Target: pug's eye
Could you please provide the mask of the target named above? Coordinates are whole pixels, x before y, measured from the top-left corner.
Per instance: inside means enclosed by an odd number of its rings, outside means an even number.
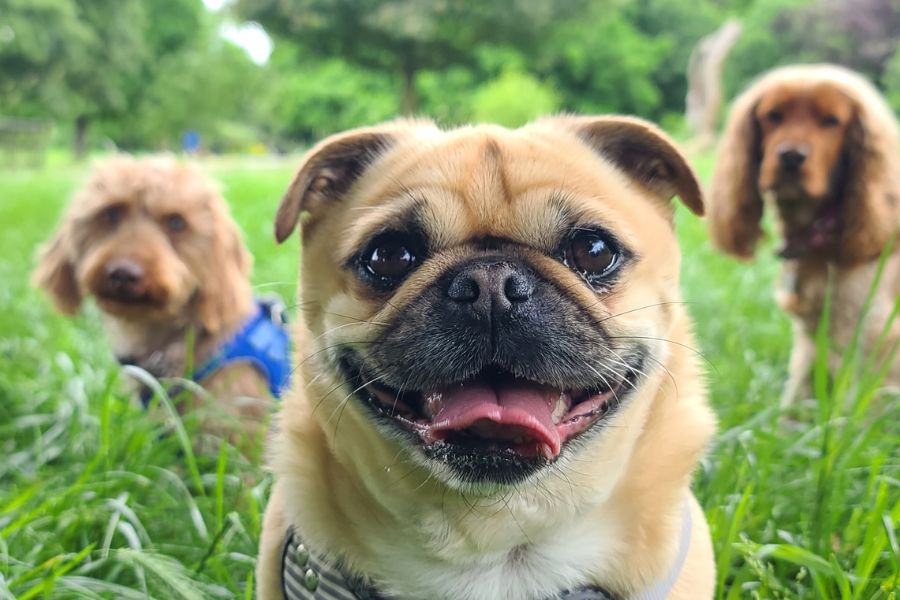
[[[397,233],[386,233],[377,237],[369,244],[360,257],[360,263],[364,273],[369,279],[379,287],[390,288],[395,286],[416,267],[419,260],[414,249],[416,245],[413,240],[403,234]]]
[[[570,237],[564,248],[563,261],[568,267],[581,275],[592,284],[598,280],[612,273],[618,265],[620,260],[620,255],[613,241],[606,235],[601,232],[592,230],[576,230]]]
[[[840,120],[836,116],[832,115],[825,115],[820,121],[820,125],[824,128],[832,128],[836,127],[840,125]]]
[[[780,124],[783,120],[783,115],[780,111],[776,110],[771,110],[766,113],[765,118],[768,123],[775,125]]]
[[[172,232],[179,232],[184,231],[187,227],[186,219],[179,214],[172,214],[165,217],[164,222],[167,229]]]

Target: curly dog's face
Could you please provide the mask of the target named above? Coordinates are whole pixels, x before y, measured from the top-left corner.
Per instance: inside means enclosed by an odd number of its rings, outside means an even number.
[[[812,87],[783,84],[770,90],[762,96],[755,109],[754,114],[761,133],[761,160],[758,183],[761,191],[773,191],[781,201],[794,201],[806,199],[820,199],[827,195],[834,184],[847,132],[855,113],[852,100],[826,82]]]
[[[215,308],[217,292],[235,278],[243,278],[249,267],[249,260],[223,202],[214,186],[198,171],[169,160],[117,158],[101,164],[74,198],[55,237],[45,249],[35,278],[37,283],[49,291],[60,309],[73,313],[83,297],[93,296],[100,309],[109,315],[130,320],[155,321],[183,317],[189,304],[196,301],[205,321],[214,329],[224,316]]]
[[[625,456],[628,444],[615,424],[627,419],[638,430],[653,385],[644,381],[666,359],[673,312],[666,307],[678,298],[679,251],[672,228],[670,198],[676,193],[697,212],[702,212],[699,188],[687,163],[655,128],[635,119],[549,119],[516,131],[486,127],[444,132],[412,125],[351,134],[313,152],[284,200],[276,228],[281,239],[291,231],[301,208],[309,212],[303,231],[304,315],[313,338],[309,350],[322,364],[310,390],[325,432],[334,434],[338,419],[345,439],[360,439],[371,431],[400,442],[429,470],[452,485],[516,483],[546,469],[588,444],[610,444],[594,456]]]

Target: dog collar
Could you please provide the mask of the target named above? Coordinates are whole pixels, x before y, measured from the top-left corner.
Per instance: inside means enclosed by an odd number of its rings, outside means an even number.
[[[267,377],[269,390],[275,398],[279,398],[288,385],[291,371],[290,358],[290,340],[283,316],[283,306],[279,299],[257,299],[256,311],[233,337],[219,347],[210,359],[194,372],[191,379],[199,383],[216,371],[234,362],[249,362]]]
[[[372,585],[363,579],[347,573],[340,564],[326,561],[315,555],[300,538],[295,528],[291,525],[286,533],[281,562],[281,588],[285,600],[388,600],[376,591]],[[643,591],[632,596],[627,600],[665,600],[673,588],[684,565],[691,542],[693,523],[689,504],[684,502],[682,512],[682,523],[677,556],[666,576]],[[585,586],[559,593],[546,600],[624,600],[599,587]]]

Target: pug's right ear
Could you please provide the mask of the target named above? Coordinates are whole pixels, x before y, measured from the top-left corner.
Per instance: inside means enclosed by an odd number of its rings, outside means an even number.
[[[67,252],[67,231],[64,223],[51,240],[46,243],[39,251],[38,264],[32,276],[32,284],[47,293],[57,309],[63,314],[72,315],[76,313],[80,306],[82,297],[75,275],[75,268]]]
[[[329,137],[318,144],[307,153],[281,201],[275,220],[275,238],[279,244],[289,237],[296,227],[302,213],[308,213],[312,219],[326,206],[339,200],[372,162],[393,145],[396,138],[395,132],[388,129],[364,128],[349,131]]]

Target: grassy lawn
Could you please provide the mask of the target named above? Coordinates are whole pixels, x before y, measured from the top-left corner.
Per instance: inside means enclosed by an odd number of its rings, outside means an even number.
[[[233,452],[196,456],[174,436],[162,436],[159,427],[116,390],[118,368],[102,337],[95,308],[89,305],[74,321],[58,317],[28,283],[35,248],[50,232],[65,201],[85,173],[77,166],[30,172],[0,172],[0,470],[0,598],[251,598],[257,541],[270,482]],[[806,407],[802,425],[780,426],[776,405],[785,376],[790,343],[789,323],[771,299],[777,264],[768,245],[754,265],[739,264],[712,252],[702,222],[681,210],[677,218],[683,249],[683,286],[708,369],[712,401],[720,417],[720,433],[694,484],[709,519],[716,548],[720,598],[900,598],[900,552],[897,540],[900,503],[900,401],[857,391],[852,370],[838,380],[819,405]],[[271,224],[277,202],[290,177],[293,164],[237,163],[212,166],[256,259],[253,280],[260,291],[277,291],[292,305],[296,278],[297,238],[280,248],[273,243]],[[710,158],[697,161],[701,172],[708,172]]]

